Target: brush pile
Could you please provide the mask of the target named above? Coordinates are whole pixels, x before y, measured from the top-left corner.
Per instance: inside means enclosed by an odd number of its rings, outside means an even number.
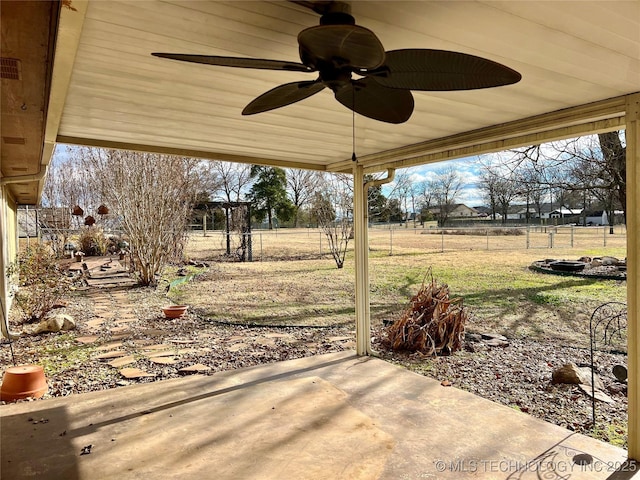
[[[396,351],[402,351],[419,352],[426,355],[448,355],[460,349],[463,342],[465,325],[469,315],[468,311],[464,306],[461,298],[451,299],[448,284],[438,284],[429,270],[418,293],[411,300],[410,305],[400,318],[387,328],[385,346]],[[429,275],[430,281],[426,282]]]

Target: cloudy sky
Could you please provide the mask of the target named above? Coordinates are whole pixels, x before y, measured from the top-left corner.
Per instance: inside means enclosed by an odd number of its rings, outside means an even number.
[[[462,193],[459,202],[471,207],[482,205],[485,203],[482,198],[482,194],[477,186],[479,178],[479,161],[477,156],[464,159],[397,170],[396,175],[403,173],[407,173],[414,184],[418,184],[425,181],[430,181],[436,176],[438,171],[447,168],[452,167],[459,172],[463,179],[464,185]],[[394,182],[383,188],[383,192],[386,196],[393,188]]]

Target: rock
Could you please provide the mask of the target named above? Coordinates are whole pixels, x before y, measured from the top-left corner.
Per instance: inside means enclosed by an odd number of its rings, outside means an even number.
[[[500,334],[494,333],[482,333],[481,336],[483,340],[490,340],[495,339],[505,341],[508,339],[506,337]]]
[[[583,256],[578,259],[578,262],[589,263],[591,263],[593,259],[591,257],[585,256]]]
[[[555,369],[552,373],[552,384],[577,384],[590,383],[590,377],[588,378],[584,374],[574,363],[569,363]]]
[[[483,343],[488,346],[493,347],[505,347],[509,345],[509,343],[505,340],[504,340],[497,338],[491,338],[493,339],[484,340]]]
[[[28,333],[33,335],[48,332],[55,332],[71,330],[76,328],[75,320],[70,315],[59,313],[58,314],[45,318]]]
[[[591,369],[588,367],[578,367],[573,363],[569,363],[555,369],[552,373],[552,383],[556,384],[563,383],[561,384],[591,385]],[[595,386],[598,390],[604,388],[598,376],[594,374]]]
[[[609,256],[605,256],[601,258],[602,265],[608,266],[617,265],[618,265],[619,261],[617,258]]]
[[[614,400],[608,395],[601,390],[596,388],[593,393],[594,393],[593,398],[600,401],[607,403],[614,403]],[[592,392],[591,385],[579,384],[579,388],[590,397],[592,396]]]

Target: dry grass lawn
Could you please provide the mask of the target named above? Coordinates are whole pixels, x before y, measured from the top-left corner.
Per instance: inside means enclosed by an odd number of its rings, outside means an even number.
[[[576,259],[584,255],[625,257],[626,239],[623,231],[616,230],[616,235],[603,235],[603,229],[575,229],[572,235],[568,227],[553,234],[554,249],[548,249],[550,231],[531,232],[529,236],[530,248],[526,249],[526,235],[493,237],[481,236],[428,234],[419,229],[371,230],[370,237],[371,312],[374,325],[397,317],[418,288],[430,266],[436,279],[449,285],[453,294],[462,297],[474,316],[467,326],[468,331],[502,333],[512,338],[557,339],[567,343],[583,345],[588,339],[588,315],[599,304],[609,300],[626,301],[626,282],[540,274],[527,269],[531,262],[545,258]],[[300,229],[275,232],[254,232],[253,263],[217,262],[192,281],[172,289],[171,296],[177,301],[188,303],[204,314],[220,321],[266,325],[349,325],[354,323],[354,252],[349,252],[343,269],[338,270],[326,249],[326,241],[317,229]],[[188,248],[189,258],[210,261],[220,259],[226,242],[219,232],[211,232],[206,236],[193,233]]]

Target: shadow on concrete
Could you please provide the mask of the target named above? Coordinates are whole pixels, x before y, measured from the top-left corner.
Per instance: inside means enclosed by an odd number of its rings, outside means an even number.
[[[0,478],[7,479],[15,478],[14,472],[21,472],[22,475],[35,478],[56,478],[68,480],[76,480],[80,479],[77,464],[80,453],[72,444],[71,437],[67,435],[69,420],[65,406],[0,417]],[[42,462],[36,461],[44,455],[53,455],[59,460],[54,462]],[[42,452],[42,437],[46,437],[46,442],[51,452]]]

